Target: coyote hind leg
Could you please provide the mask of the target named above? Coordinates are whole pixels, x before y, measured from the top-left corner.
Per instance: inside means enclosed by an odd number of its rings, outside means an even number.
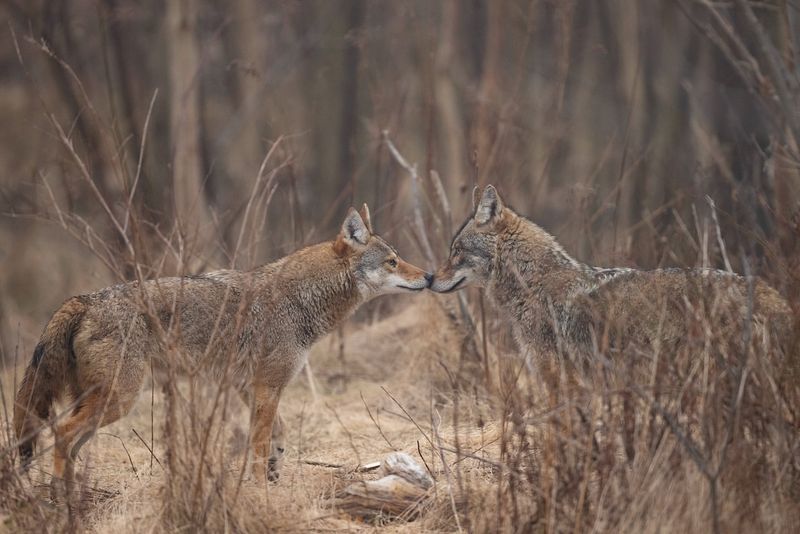
[[[96,430],[113,422],[124,416],[130,409],[132,402],[122,402],[112,393],[94,391],[82,399],[68,418],[55,429],[54,466],[51,488],[53,499],[58,498],[60,487],[63,482],[63,488],[67,495],[71,494],[74,477],[74,461],[80,449]]]

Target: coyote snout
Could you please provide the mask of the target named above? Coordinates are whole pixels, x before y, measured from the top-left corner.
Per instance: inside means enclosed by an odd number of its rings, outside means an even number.
[[[401,290],[420,291],[429,287],[434,276],[400,259],[397,264],[397,278],[394,282],[397,288]]]
[[[475,215],[469,218],[455,236],[451,245],[450,254],[446,263],[438,269],[433,278],[431,289],[437,292],[446,293],[473,285],[484,287],[491,274],[497,243],[497,230],[503,220],[503,205],[495,189],[489,186],[481,199],[474,195]]]
[[[353,268],[358,286],[365,300],[379,295],[412,291],[420,291],[429,287],[432,275],[400,258],[396,250],[382,238],[373,233],[370,217],[366,205],[361,214],[351,210],[343,226],[344,234],[351,236],[346,239],[340,236],[335,246],[351,248],[355,253]]]
[[[433,277],[430,287],[433,291],[441,293],[448,293],[468,286],[472,282],[469,271],[462,265],[453,265],[453,260],[456,259],[451,257],[449,261],[437,270]]]
[[[408,291],[420,291],[429,287],[432,275],[413,265],[399,258],[394,250],[389,250],[384,257],[376,258],[374,262],[365,273],[365,278],[370,292],[376,292],[380,294],[397,293]]]

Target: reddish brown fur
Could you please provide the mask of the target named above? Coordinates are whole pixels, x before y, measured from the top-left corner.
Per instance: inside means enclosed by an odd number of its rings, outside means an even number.
[[[378,295],[395,292],[424,290],[429,284],[429,274],[401,260],[392,247],[372,232],[366,205],[360,215],[351,208],[335,241],[310,246],[273,263],[246,272],[225,270],[187,278],[169,278],[124,284],[66,301],[47,325],[15,399],[15,425],[23,462],[30,458],[39,424],[48,418],[53,401],[64,392],[75,398],[75,409],[55,431],[54,480],[72,478],[72,459],[94,430],[125,415],[135,401],[151,363],[166,363],[167,346],[197,362],[208,362],[207,369],[221,379],[229,380],[252,405],[252,450],[261,470],[277,474],[277,458],[271,458],[273,432],[281,430],[277,410],[283,389],[305,363],[307,351],[313,343],[347,318],[360,304]]]

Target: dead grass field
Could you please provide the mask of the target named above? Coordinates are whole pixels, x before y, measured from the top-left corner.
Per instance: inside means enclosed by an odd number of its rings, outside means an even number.
[[[430,315],[438,309],[431,295],[409,302],[403,311],[375,324],[352,328],[347,332],[344,362],[339,356],[339,339],[335,333],[316,345],[310,357],[317,391],[315,400],[304,372],[292,383],[282,400],[281,412],[287,425],[286,455],[280,481],[265,488],[248,479],[244,482],[241,501],[250,522],[285,531],[372,530],[374,526],[344,515],[324,502],[351,480],[378,478],[377,474],[352,472],[358,465],[381,460],[391,451],[402,450],[418,458],[421,451],[431,469],[441,471],[441,464],[424,435],[430,436],[432,410],[443,419],[439,427],[444,443],[454,448],[453,426],[447,422],[453,404],[436,389],[436,379],[442,379],[438,361],[456,358],[452,332],[431,332],[437,317]],[[77,468],[84,484],[79,524],[88,531],[116,533],[162,531],[163,524],[166,453],[163,436],[164,398],[158,383],[154,392],[148,383],[128,416],[104,428],[82,449]],[[248,409],[239,399],[232,399],[232,408],[224,430],[224,464],[231,478],[236,480],[242,462],[248,427]],[[64,505],[52,504],[49,499],[49,484],[52,459],[50,432],[44,433],[31,474],[29,489],[43,507],[63,519]],[[461,446],[468,445],[479,456],[497,452],[497,436],[488,436],[471,421],[462,419]],[[402,521],[389,525],[388,531],[451,530],[457,526],[437,516],[410,523]],[[491,474],[486,465],[476,460],[462,459],[460,469],[478,479]],[[155,461],[138,435],[149,442],[151,429],[151,394],[154,399],[152,419],[155,423]],[[2,375],[6,404],[11,406],[14,376],[10,370]],[[489,407],[477,401],[469,410],[478,415]],[[436,492],[448,494],[446,481],[439,478]],[[12,431],[5,422],[3,448]],[[14,530],[14,518],[6,518],[5,527]],[[448,463],[457,459],[447,452]],[[312,465],[306,462],[317,462],[331,465]]]
[[[717,513],[712,513],[711,485],[679,432],[691,427],[692,413],[682,414],[679,429],[672,433],[662,421],[656,425],[657,442],[647,430],[648,410],[638,410],[634,460],[626,461],[613,383],[603,385],[598,377],[577,380],[571,393],[549,398],[517,356],[490,348],[489,364],[497,381],[492,391],[464,379],[477,371],[464,365],[458,332],[447,320],[439,298],[430,294],[402,299],[398,311],[379,321],[348,323],[342,361],[337,333],[316,344],[310,357],[317,387],[316,400],[302,372],[282,398],[281,412],[287,424],[286,457],[279,482],[265,487],[246,479],[237,491],[248,425],[248,410],[234,397],[225,416],[208,416],[206,405],[183,406],[181,426],[194,417],[201,431],[212,427],[205,486],[185,477],[199,466],[197,443],[189,442],[174,453],[180,467],[172,479],[167,474],[167,441],[178,442],[191,432],[184,427],[171,437],[165,435],[166,404],[159,386],[145,388],[130,415],[103,429],[81,452],[77,468],[83,487],[71,510],[49,501],[50,438],[43,439],[30,478],[5,490],[18,492],[18,506],[10,507],[1,524],[6,531],[168,532],[195,531],[258,532],[268,530],[291,532],[369,531],[402,532],[530,532],[594,531],[601,532],[707,532],[716,516],[722,531],[792,532],[799,517],[796,430],[776,427],[768,437],[746,436],[736,441],[722,462],[717,442],[709,441],[709,465],[718,462]],[[436,483],[416,514],[398,518],[379,515],[368,521],[349,516],[332,504],[332,497],[353,481],[378,479],[378,472],[357,472],[357,466],[380,460],[396,449],[409,454],[429,469]],[[151,419],[154,423],[156,461],[142,442],[150,439]],[[775,432],[786,432],[796,448],[785,452]],[[3,389],[8,406],[13,378],[11,371],[4,373]],[[214,384],[198,385],[201,399],[213,397]],[[182,383],[179,390],[189,399],[189,384]],[[4,448],[11,429],[4,429]],[[703,443],[699,435],[689,437]]]

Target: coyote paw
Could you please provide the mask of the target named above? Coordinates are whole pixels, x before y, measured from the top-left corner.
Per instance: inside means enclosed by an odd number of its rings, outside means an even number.
[[[275,447],[273,450],[273,454],[268,459],[268,464],[267,477],[270,482],[276,482],[280,477],[280,470],[282,466],[284,451],[283,447]]]
[[[266,466],[263,463],[253,462],[245,472],[244,480],[254,481],[258,484],[262,484],[267,482],[274,483],[278,481],[280,477],[280,463],[271,457]]]
[[[273,482],[277,482],[280,477],[280,470],[281,462],[282,458],[271,456],[268,461],[267,477],[268,481]]]
[[[51,478],[50,485],[50,500],[56,503],[64,501],[66,497],[66,485],[64,480],[55,476]]]

